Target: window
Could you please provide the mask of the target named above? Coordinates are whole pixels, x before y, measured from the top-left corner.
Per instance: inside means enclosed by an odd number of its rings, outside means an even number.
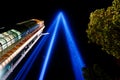
[[[7,41],[2,37],[0,37],[0,44],[2,44],[2,49],[8,48],[7,47]]]

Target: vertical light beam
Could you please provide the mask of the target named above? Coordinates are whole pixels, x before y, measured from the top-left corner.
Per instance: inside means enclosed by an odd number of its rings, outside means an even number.
[[[71,61],[72,63],[73,69],[75,76],[75,80],[84,80],[82,73],[82,67],[84,67],[85,66],[81,55],[79,54],[81,54],[78,49],[75,43],[74,39],[72,35],[72,32],[71,32],[67,23],[63,14],[62,13],[61,17],[63,24],[65,33],[68,46],[70,54]]]
[[[28,72],[35,60],[38,54],[41,49],[47,38],[47,36],[46,36],[42,38],[42,41],[41,39],[39,43],[32,53],[23,66],[17,75],[14,80],[25,80],[22,78],[26,78],[24,77],[26,76]],[[38,52],[38,50],[39,50],[39,51]],[[37,53],[36,54],[36,52],[37,52]]]
[[[51,39],[48,47],[46,56],[43,64],[41,74],[40,72],[39,80],[43,80],[46,69],[48,62],[49,59],[51,54],[51,50],[52,50],[55,39],[58,27],[60,20],[61,13],[59,13],[58,17],[57,15],[57,20],[54,31],[53,30],[52,38]]]
[[[42,47],[45,43],[46,40],[48,36],[46,35],[47,36],[43,36],[42,38],[38,43],[38,44],[34,50],[31,54],[30,56],[25,63],[18,73],[14,79],[15,80],[24,80],[24,79],[28,73],[37,56],[39,53]],[[57,19],[55,19],[47,31],[48,32],[52,32],[53,28],[54,30],[54,26],[56,23]]]
[[[41,43],[40,41],[37,46],[34,50],[35,51],[31,51],[33,52],[31,53],[35,55],[31,55],[28,61],[29,61],[29,64],[26,65],[26,70],[25,68],[24,72],[21,77],[20,80],[25,80],[26,77],[33,64],[37,57],[45,42],[48,37],[47,35],[45,36],[44,37],[42,41],[41,39]],[[18,80],[18,79],[17,78],[17,80]]]

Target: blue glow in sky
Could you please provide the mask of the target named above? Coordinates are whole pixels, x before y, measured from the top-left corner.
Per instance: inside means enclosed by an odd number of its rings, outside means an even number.
[[[39,80],[44,80],[44,77],[48,62],[49,62],[49,58],[50,58],[52,51],[53,46],[54,48],[54,42],[57,35],[55,34],[57,34],[57,30],[59,26],[59,24],[63,24],[64,27],[61,28],[64,29],[67,43],[69,52],[70,58],[72,65],[75,77],[76,80],[84,80],[83,76],[82,75],[82,67],[86,66],[85,65],[82,59],[82,56],[80,55],[81,53],[79,51],[75,42],[72,34],[69,28],[70,26],[69,27],[62,12],[60,12],[57,17],[56,24],[52,26],[56,27],[55,28],[52,35],[49,45],[47,50],[46,55],[43,66],[42,67],[41,72],[39,78]]]
[[[51,37],[49,41],[48,48],[47,46],[47,51],[45,57],[45,61],[44,59],[42,67],[40,71],[39,80],[44,80],[44,75],[45,77],[46,68],[48,67],[49,59],[50,61],[50,56],[52,56],[52,52],[54,51],[53,49],[55,45],[56,39],[58,35],[57,36],[58,32],[58,28],[59,29],[63,29],[64,33],[65,31],[65,36],[68,48],[69,53],[68,54],[70,55],[70,59],[72,64],[73,73],[74,71],[75,80],[84,80],[83,76],[82,75],[82,67],[85,67],[85,65],[82,58],[81,54],[76,44],[72,33],[65,17],[63,14],[63,12],[60,12],[55,19],[47,31],[49,34],[50,32]],[[40,51],[43,46],[44,45],[47,38],[47,36],[43,36],[43,37],[39,42],[39,43],[36,48],[35,48],[30,56],[22,68],[17,75],[14,80],[24,80],[30,69],[32,65],[36,59],[36,58]],[[63,24],[61,25],[64,25],[60,28],[59,27],[59,25]]]
[[[39,52],[43,46],[43,45],[45,42],[48,36],[47,35],[43,37],[38,43],[39,43],[34,50],[30,56],[25,63],[21,69],[18,73],[14,80],[24,80],[24,79],[28,73],[30,69],[36,58],[39,53]]]
[[[16,76],[14,80],[24,80],[26,76],[31,68],[32,65],[36,59],[40,51],[45,43],[45,42],[48,37],[48,35],[44,35],[46,36],[43,36],[41,40],[39,40],[38,45],[37,45],[35,49],[34,47],[34,51],[33,49],[32,53],[25,63]],[[47,31],[48,32],[52,32],[53,28],[54,30],[54,26],[55,24],[57,19],[55,19]]]
[[[66,20],[65,21],[65,17],[62,13],[61,18],[63,22],[62,22],[64,26],[64,29],[67,43],[68,47],[71,60],[73,68],[74,73],[75,75],[75,79],[78,80],[84,80],[83,76],[82,75],[82,67],[85,67],[85,65],[83,61],[82,56],[79,54],[81,54],[77,47],[77,46],[74,39],[72,35],[72,32],[70,30],[70,26],[68,26],[68,24]]]
[[[43,64],[42,70],[40,74],[39,80],[43,80],[46,69],[48,63],[51,53],[52,49],[54,45],[54,42],[56,35],[59,23],[61,14],[57,16],[57,20],[55,26],[54,24],[55,28],[54,31],[52,35],[52,37],[50,41],[50,43],[48,47],[46,55],[45,60]]]

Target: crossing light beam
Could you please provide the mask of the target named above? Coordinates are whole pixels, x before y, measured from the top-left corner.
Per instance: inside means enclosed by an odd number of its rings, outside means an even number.
[[[74,39],[74,38],[71,31],[69,27],[70,27],[67,23],[67,22],[64,15],[63,16],[63,12],[60,12],[57,17],[56,23],[55,26],[54,24],[55,28],[52,35],[51,39],[48,46],[45,59],[43,64],[39,78],[39,80],[44,80],[43,77],[44,79],[45,72],[48,65],[47,65],[50,59],[49,59],[52,54],[51,55],[52,51],[52,50],[54,46],[54,42],[57,35],[58,30],[58,26],[61,24],[63,24],[62,30],[63,28],[65,33],[65,34],[68,47],[70,58],[72,65],[74,73],[75,79],[76,80],[84,80],[82,73],[82,69],[85,65],[82,58],[80,51],[79,51]],[[61,22],[63,23],[60,23]]]

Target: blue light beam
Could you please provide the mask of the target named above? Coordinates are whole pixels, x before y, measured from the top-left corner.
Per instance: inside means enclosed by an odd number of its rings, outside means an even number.
[[[35,60],[38,54],[41,49],[47,38],[47,36],[46,36],[42,38],[42,41],[41,39],[37,46],[34,50],[30,56],[21,69],[17,75],[14,80],[24,80],[24,79],[26,76],[31,67]]]
[[[32,66],[38,55],[43,46],[45,42],[48,37],[47,34],[42,41],[38,43],[37,47],[34,49],[35,50],[31,52],[35,55],[33,56],[32,54],[30,57],[29,64],[26,64],[27,67],[26,68],[24,71],[24,74],[20,77],[23,77],[19,79],[21,80],[25,80],[25,78]],[[31,58],[31,56],[32,56],[32,57]],[[18,79],[17,78],[17,80],[18,80]]]
[[[82,73],[82,69],[85,65],[83,61],[82,56],[79,54],[81,54],[78,49],[75,43],[74,39],[72,35],[72,33],[69,28],[71,26],[66,25],[68,24],[66,20],[65,19],[64,15],[62,13],[61,17],[63,24],[65,33],[68,46],[68,47],[70,54],[71,61],[72,63],[73,69],[75,76],[75,80],[84,80]]]
[[[36,59],[36,58],[40,51],[42,47],[45,43],[45,42],[48,37],[47,35],[45,36],[41,37],[43,38],[38,42],[38,44],[32,53],[23,66],[18,73],[14,79],[15,80],[24,80],[24,79],[28,73],[31,68],[32,65]],[[53,28],[54,30],[54,26],[56,23],[57,19],[55,19],[47,31],[48,32],[52,32]]]
[[[54,43],[56,35],[58,28],[58,27],[60,20],[61,13],[59,13],[58,17],[57,15],[57,20],[54,31],[53,32],[52,37],[50,41],[50,43],[48,47],[46,56],[43,64],[41,74],[40,72],[39,80],[43,80],[46,69],[48,62],[48,61],[50,57],[51,53]]]
[[[75,76],[75,80],[84,80],[82,73],[82,69],[85,65],[83,61],[82,56],[79,54],[81,54],[78,49],[75,43],[75,41],[72,35],[72,33],[69,28],[69,26],[68,26],[64,16],[62,12],[61,11],[58,15],[58,16],[57,20],[58,18],[56,25],[51,39],[49,45],[49,47],[48,47],[46,56],[42,69],[41,73],[39,77],[39,80],[43,80],[45,73],[46,68],[48,63],[48,61],[50,57],[54,42],[56,35],[57,30],[60,23],[60,21],[61,19],[64,27],[65,28],[63,28],[65,32],[67,42],[69,51],[70,53],[70,58],[72,63],[73,69]]]

